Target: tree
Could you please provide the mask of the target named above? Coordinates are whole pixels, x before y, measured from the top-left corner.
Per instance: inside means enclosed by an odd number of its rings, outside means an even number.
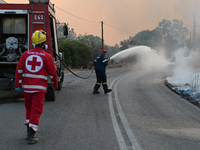
[[[99,54],[101,50],[101,38],[100,38],[96,36],[90,35],[84,34],[86,35],[80,35],[79,33],[79,36],[77,38],[78,41],[85,44],[85,46],[86,44],[91,51],[92,53],[92,58],[95,59],[96,59],[96,58]]]
[[[140,44],[148,46],[152,48],[158,47],[162,42],[162,37],[160,33],[157,29],[155,29],[151,31],[149,30],[145,30],[140,32],[133,37],[132,40],[135,41],[139,42]]]
[[[140,45],[142,44],[138,41],[137,41],[131,37],[128,38],[130,39],[125,40],[120,42],[121,47],[118,49],[123,50],[128,49],[129,47],[138,46],[136,45]]]
[[[110,57],[119,52],[119,45],[117,44],[114,45],[116,46],[111,46],[105,45],[105,49],[107,50],[107,54],[106,57],[110,58]]]
[[[68,28],[68,33],[67,40],[76,40],[77,39],[77,35],[74,30],[73,28],[69,28],[69,24],[67,24]],[[57,21],[57,25],[58,23],[57,28],[58,39],[61,39],[66,38],[63,33],[63,24],[59,23],[58,19]]]
[[[67,38],[71,40],[76,40],[77,39],[77,35],[72,27],[71,29],[69,29],[68,33],[68,37]]]
[[[120,50],[123,50],[128,49],[129,45],[129,40],[122,40],[124,41],[120,41],[120,46],[121,44]]]
[[[64,60],[65,64],[72,67],[73,68],[79,68],[81,67],[86,68],[90,65],[91,61],[91,52],[89,48],[84,44],[77,41],[74,41],[64,40],[59,43],[59,50],[64,53]]]
[[[190,34],[189,33],[187,28],[185,27],[183,27],[183,22],[181,19],[180,21],[176,19],[173,20],[173,25],[171,21],[163,19],[162,22],[159,22],[159,26],[160,32],[164,41],[165,45],[166,48],[172,50],[177,50],[179,48],[184,47],[186,40],[186,35]]]
[[[190,34],[189,33],[187,28],[185,27],[183,27],[183,21],[175,19],[173,20],[173,24],[171,21],[164,19],[163,18],[162,22],[159,22],[159,25],[158,30],[159,30],[161,35],[162,35],[164,49],[166,50],[166,55],[167,53],[168,57],[172,58],[173,56],[174,51],[185,46],[187,41],[186,40],[186,35]]]

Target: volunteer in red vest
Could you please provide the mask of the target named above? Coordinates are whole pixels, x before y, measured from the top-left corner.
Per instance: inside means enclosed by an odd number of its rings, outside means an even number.
[[[24,103],[26,110],[26,118],[25,125],[27,125],[27,139],[29,144],[33,144],[37,143],[38,139],[36,138],[35,137],[35,133],[38,129],[40,117],[43,111],[44,102],[45,98],[45,94],[47,90],[48,82],[47,83],[48,76],[50,76],[52,83],[52,87],[56,89],[58,81],[57,76],[56,69],[51,55],[44,51],[46,46],[45,44],[46,38],[46,34],[47,33],[42,30],[37,30],[33,33],[32,38],[32,44],[36,47],[32,49],[23,53],[18,63],[16,70],[15,84],[15,88],[18,92],[22,90],[24,95]]]

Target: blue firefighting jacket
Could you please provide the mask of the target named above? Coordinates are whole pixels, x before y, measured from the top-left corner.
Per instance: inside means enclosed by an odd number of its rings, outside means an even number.
[[[105,72],[106,68],[106,67],[108,64],[107,60],[104,55],[100,54],[96,59],[95,61],[94,59],[93,66],[95,66],[95,69],[98,70],[104,70]]]

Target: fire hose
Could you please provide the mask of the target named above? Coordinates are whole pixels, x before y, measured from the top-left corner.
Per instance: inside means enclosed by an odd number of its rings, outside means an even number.
[[[82,77],[76,74],[70,69],[67,67],[67,66],[61,59],[55,51],[53,51],[54,53],[63,65],[67,70],[77,77],[82,79],[86,79],[90,78],[90,77],[92,74],[94,70],[93,68],[89,76],[85,77]]]

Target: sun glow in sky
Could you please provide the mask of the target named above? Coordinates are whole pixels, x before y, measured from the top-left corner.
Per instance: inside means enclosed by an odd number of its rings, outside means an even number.
[[[133,36],[139,32],[143,30],[151,30],[157,27],[159,22],[165,19],[172,21],[175,19],[181,20],[184,22],[184,26],[188,28],[189,31],[193,29],[194,15],[196,18],[196,29],[197,35],[200,35],[200,20],[197,18],[200,18],[200,9],[197,7],[200,6],[200,0],[136,0],[85,0],[84,1],[78,0],[50,0],[55,6],[57,19],[61,22],[65,22],[69,24],[69,28],[73,28],[77,34],[92,34],[101,37],[101,21],[105,22],[104,27],[104,36],[105,44],[112,46],[121,42],[119,41],[128,40],[129,36]],[[8,3],[29,3],[28,0],[9,0],[4,0]],[[73,16],[74,15],[89,21],[85,21],[77,18]],[[71,15],[68,14],[60,10],[60,9],[64,10],[72,15]]]

